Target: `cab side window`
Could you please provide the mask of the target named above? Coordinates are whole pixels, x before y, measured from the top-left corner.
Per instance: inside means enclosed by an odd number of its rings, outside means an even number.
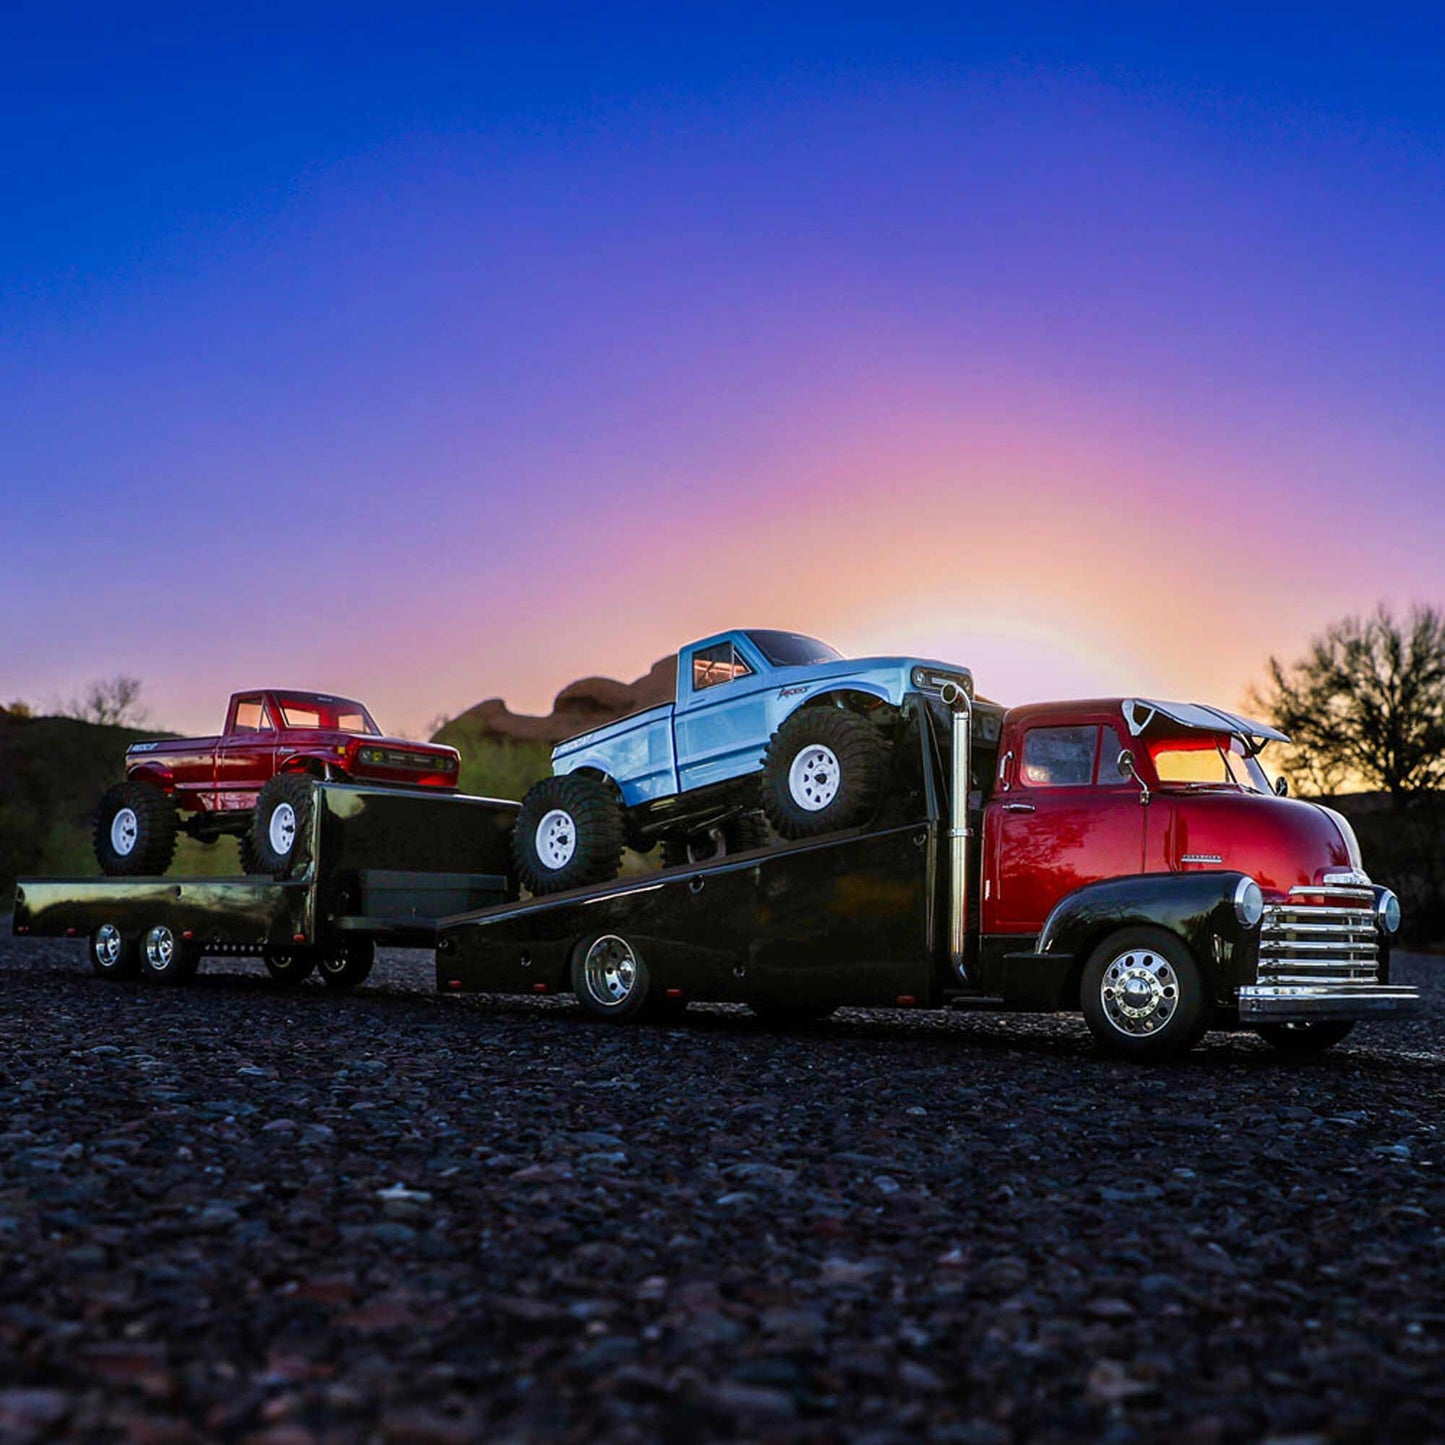
[[[1020,775],[1023,784],[1033,787],[1088,786],[1096,784],[1102,786],[1118,785],[1130,780],[1118,769],[1118,757],[1122,746],[1114,729],[1107,726],[1085,725],[1032,728],[1025,734]]]
[[[729,642],[697,651],[693,655],[693,690],[700,691],[724,684],[751,674],[752,669],[737,652],[733,644]]]
[[[1089,786],[1093,781],[1099,730],[1097,726],[1063,726],[1033,728],[1025,735],[1021,769],[1023,782],[1029,786]]]
[[[234,725],[234,732],[245,733],[273,730],[262,698],[241,699],[237,704]]]

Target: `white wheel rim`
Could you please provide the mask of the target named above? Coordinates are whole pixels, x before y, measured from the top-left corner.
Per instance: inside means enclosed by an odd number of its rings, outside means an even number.
[[[575,855],[577,839],[575,823],[571,815],[563,809],[553,809],[544,815],[537,827],[535,834],[535,850],[538,858],[544,866],[553,871],[559,870],[567,865]]]
[[[1131,1038],[1159,1033],[1169,1023],[1179,1005],[1179,982],[1174,967],[1160,954],[1150,949],[1133,949],[1119,955],[1107,966],[1100,986],[1101,1000],[1106,1018],[1117,1031]]]
[[[289,802],[282,801],[276,806],[271,815],[268,827],[268,834],[271,847],[278,856],[288,856],[296,839],[297,825],[295,809]]]
[[[156,972],[166,972],[174,961],[175,941],[173,931],[163,925],[154,928],[147,934],[145,942],[146,957],[151,968]]]
[[[120,960],[122,949],[122,937],[116,925],[104,924],[97,930],[94,946],[94,955],[98,963],[104,967],[114,967]]]
[[[110,828],[110,838],[112,849],[117,856],[127,857],[134,851],[138,840],[138,820],[136,812],[130,807],[120,809],[114,816]]]
[[[637,983],[638,961],[635,953],[626,941],[616,936],[603,936],[590,946],[584,960],[583,969],[584,983],[593,1000],[605,1007],[618,1007],[630,997]]]
[[[820,811],[833,802],[838,793],[841,781],[841,770],[836,756],[830,748],[820,744],[809,744],[798,752],[789,770],[789,787],[792,800],[805,811]]]

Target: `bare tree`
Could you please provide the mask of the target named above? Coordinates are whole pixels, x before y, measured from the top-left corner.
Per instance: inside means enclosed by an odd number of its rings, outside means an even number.
[[[1288,666],[1271,656],[1266,688],[1252,692],[1252,703],[1293,739],[1292,756],[1319,790],[1327,793],[1353,781],[1388,792],[1397,807],[1413,794],[1445,786],[1445,613],[1417,603],[1405,618],[1399,620],[1382,604],[1372,616],[1342,618],[1312,640],[1305,655]]]
[[[81,698],[72,700],[63,710],[64,715],[97,724],[115,726],[141,726],[147,715],[138,703],[143,684],[137,678],[119,674],[108,679],[98,680],[90,684]]]

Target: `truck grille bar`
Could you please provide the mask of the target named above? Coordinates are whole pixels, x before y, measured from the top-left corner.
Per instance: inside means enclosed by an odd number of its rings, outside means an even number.
[[[1261,927],[1257,981],[1261,986],[1375,983],[1379,977],[1379,953],[1372,889],[1333,884],[1321,887],[1304,886],[1292,888],[1286,901],[1267,905]]]

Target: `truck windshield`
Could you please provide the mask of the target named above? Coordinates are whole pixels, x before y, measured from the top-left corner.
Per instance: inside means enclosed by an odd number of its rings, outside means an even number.
[[[842,660],[842,654],[825,643],[805,635],[773,630],[750,630],[745,634],[763,654],[769,663],[775,667],[806,666]]]
[[[282,696],[277,699],[286,728],[313,729],[355,734],[379,736],[381,732],[365,708],[357,702],[337,698],[297,697]]]
[[[1151,744],[1150,753],[1160,783],[1204,787],[1231,786],[1261,793],[1273,793],[1268,780],[1256,758],[1251,755],[1238,737],[1230,735],[1196,735],[1167,739]]]

